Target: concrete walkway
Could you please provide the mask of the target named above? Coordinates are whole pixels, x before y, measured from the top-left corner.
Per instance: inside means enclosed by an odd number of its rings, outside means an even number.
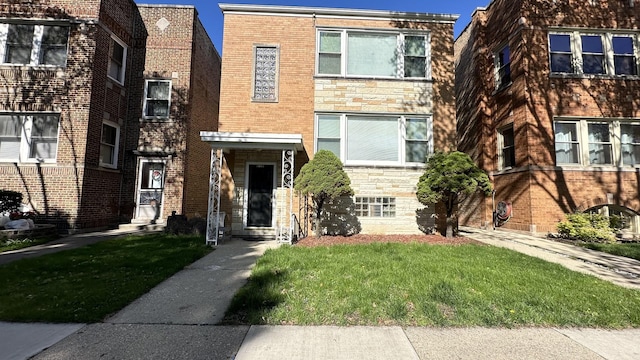
[[[532,328],[515,329],[386,327],[282,326],[217,326],[235,292],[244,284],[256,259],[268,249],[278,246],[275,242],[254,242],[233,239],[220,245],[216,250],[167,280],[104,322],[97,324],[22,324],[0,323],[0,359],[28,359],[35,359],[343,359],[640,359],[640,329],[621,330]],[[624,286],[637,287],[640,262],[584,250],[527,235],[463,228],[463,235],[485,242],[541,257],[580,271],[591,273]]]

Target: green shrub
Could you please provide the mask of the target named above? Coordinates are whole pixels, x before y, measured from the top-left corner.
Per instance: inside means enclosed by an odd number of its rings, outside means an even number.
[[[20,192],[17,192],[8,190],[4,190],[0,189],[0,214],[7,212],[9,213],[18,211],[22,202],[23,196]]]
[[[601,214],[579,213],[567,214],[566,219],[557,225],[558,232],[565,238],[574,239],[590,242],[599,242],[606,243],[615,242],[615,237],[610,225],[609,218]]]

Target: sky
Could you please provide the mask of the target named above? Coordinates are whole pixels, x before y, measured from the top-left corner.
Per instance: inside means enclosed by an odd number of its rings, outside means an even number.
[[[296,6],[365,9],[448,14],[460,15],[454,27],[454,35],[456,38],[469,22],[472,12],[479,7],[485,7],[489,4],[490,0],[388,0],[266,0],[230,0],[220,2],[223,3]],[[218,51],[222,53],[223,16],[218,6],[219,1],[211,0],[135,0],[139,4],[164,4],[193,5],[197,9],[200,19]]]

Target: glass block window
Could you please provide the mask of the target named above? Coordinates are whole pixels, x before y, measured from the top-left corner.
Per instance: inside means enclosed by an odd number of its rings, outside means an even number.
[[[355,199],[355,214],[359,217],[396,217],[396,197],[363,197],[357,196]]]
[[[254,50],[254,56],[255,60],[254,65],[254,76],[253,99],[255,101],[277,102],[278,93],[278,78],[279,56],[279,49],[275,46],[256,46]]]

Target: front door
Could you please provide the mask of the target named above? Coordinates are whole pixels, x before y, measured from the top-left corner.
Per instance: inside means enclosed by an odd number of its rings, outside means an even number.
[[[274,183],[274,172],[275,166],[267,164],[250,164],[248,167],[248,183],[247,190],[248,194],[247,213],[247,227],[273,227],[273,205]]]
[[[153,222],[157,221],[161,214],[161,209],[163,201],[163,195],[165,175],[165,166],[164,162],[153,162],[145,159],[141,159],[138,178],[137,201],[137,210],[136,219],[149,220]]]

